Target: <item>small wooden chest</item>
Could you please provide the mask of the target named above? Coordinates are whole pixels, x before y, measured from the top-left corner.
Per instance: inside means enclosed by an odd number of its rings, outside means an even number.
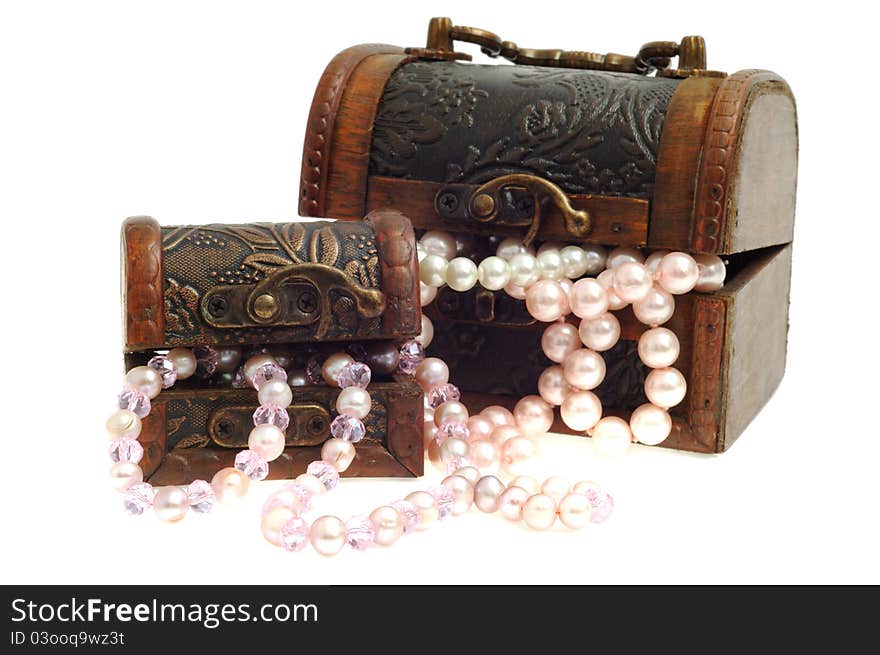
[[[238,350],[243,356],[266,349],[289,370],[303,372],[310,358],[347,348],[358,360],[419,334],[421,321],[414,237],[409,222],[396,211],[374,211],[365,221],[163,227],[150,217],[126,219],[122,229],[125,350],[126,368],[145,363],[156,352],[179,346]],[[231,465],[236,452],[245,447],[257,404],[256,391],[237,382],[234,369],[205,376],[197,375],[160,394],[144,424],[140,439],[146,452],[140,466],[153,485],[180,484],[195,478],[209,479],[220,468]],[[366,421],[367,435],[358,446],[357,458],[345,474],[357,476],[418,476],[423,473],[422,432],[423,394],[411,377],[375,368],[370,390],[374,406]],[[295,388],[285,451],[271,468],[271,477],[290,478],[304,471],[308,462],[319,458],[320,445],[328,438],[338,389],[313,384]]]
[[[727,450],[776,388],[784,372],[798,148],[795,101],[784,79],[768,71],[748,70],[729,75],[708,69],[702,37],[646,44],[635,57],[521,48],[483,30],[454,26],[449,19],[432,19],[425,48],[366,45],[346,49],[330,62],[316,89],[304,142],[300,214],[358,219],[370,210],[393,207],[405,213],[419,230],[438,229],[484,237],[519,236],[525,241],[557,241],[719,254],[728,262],[727,284],[720,292],[682,296],[670,325],[683,343],[679,366],[689,382],[687,398],[673,411],[674,431],[664,445],[706,453]],[[428,353],[444,357],[473,405],[505,401],[535,391],[538,374],[548,363],[537,345],[543,325],[532,320],[519,301],[478,287],[465,295],[441,292],[426,312],[434,320],[437,336]],[[633,347],[640,330],[630,313],[622,312],[623,342],[607,355],[610,374],[599,392],[606,406],[623,415],[645,400],[640,388],[645,374]],[[511,59],[517,66],[471,64],[453,47],[456,40],[478,43],[486,54]]]

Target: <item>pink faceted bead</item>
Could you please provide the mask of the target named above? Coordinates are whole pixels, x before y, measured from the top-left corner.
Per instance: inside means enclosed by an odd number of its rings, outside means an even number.
[[[282,547],[286,550],[291,552],[302,551],[309,541],[310,533],[309,527],[305,520],[298,516],[295,516],[284,523],[280,531],[280,539]]]
[[[286,431],[290,420],[287,410],[277,405],[262,405],[253,413],[253,422],[255,426],[263,425],[267,424],[274,425],[283,431]]]
[[[130,515],[141,515],[144,511],[152,506],[155,495],[155,489],[148,483],[143,482],[134,485],[127,490],[123,498],[123,506],[125,511]]]
[[[204,480],[195,480],[187,486],[187,495],[190,508],[197,513],[206,513],[212,510],[216,502],[216,498],[210,483]]]
[[[424,350],[421,344],[415,340],[411,340],[406,342],[401,346],[399,352],[400,354],[398,367],[401,372],[407,374],[414,374],[418,366],[425,358]]]
[[[127,388],[122,391],[118,397],[118,407],[121,409],[128,409],[142,419],[146,417],[150,412],[151,408],[151,402],[149,397],[145,394],[135,389]]]
[[[358,516],[350,519],[345,523],[346,535],[346,543],[355,550],[365,550],[375,545],[375,526],[368,516]]]
[[[362,440],[366,433],[366,429],[362,421],[355,417],[344,415],[339,415],[331,421],[330,430],[332,436],[352,443],[356,443]]]
[[[110,458],[114,462],[118,462],[123,461],[128,462],[137,463],[142,459],[144,452],[142,445],[135,439],[127,438],[118,438],[111,442],[109,449]]]
[[[352,386],[358,387],[364,389],[368,386],[371,380],[371,370],[368,365],[360,362],[355,362],[345,366],[340,372],[337,381],[340,388],[346,388]]]
[[[579,482],[573,487],[573,492],[584,495],[589,499],[593,509],[590,520],[594,523],[602,523],[609,517],[614,508],[614,502],[613,497],[598,484],[591,482]]]
[[[419,520],[419,515],[418,510],[412,502],[405,500],[399,500],[392,503],[391,507],[398,511],[401,517],[405,535],[415,530]]]
[[[444,384],[436,385],[431,388],[426,397],[429,406],[433,409],[448,401],[459,401],[461,397],[459,389],[454,385],[449,382]]]
[[[450,438],[457,438],[466,441],[470,438],[470,431],[466,422],[458,421],[444,421],[437,429],[435,435],[435,439],[438,445]]]
[[[258,367],[254,372],[252,376],[252,382],[255,389],[259,390],[268,382],[275,380],[287,381],[287,372],[281,366],[274,362],[268,362]]]
[[[443,486],[438,486],[429,490],[430,495],[436,500],[438,507],[438,519],[443,520],[451,516],[455,502],[455,496],[450,488]]]
[[[151,358],[146,365],[159,373],[162,378],[163,388],[167,389],[173,386],[177,379],[177,367],[173,360],[163,355],[158,355]]]
[[[309,358],[306,367],[306,374],[309,381],[312,385],[326,385],[327,384],[323,376],[323,364],[327,356],[316,354]]]
[[[213,347],[205,345],[194,346],[192,351],[196,358],[197,366],[197,373],[203,377],[209,377],[215,373],[219,362],[219,354]]]
[[[316,477],[324,485],[327,490],[331,490],[336,487],[339,481],[339,474],[336,468],[322,460],[317,460],[310,463],[307,468],[307,473]]]
[[[262,457],[254,451],[248,449],[240,452],[236,455],[234,462],[234,467],[242,472],[251,480],[262,480],[267,477],[269,468],[268,462]]]

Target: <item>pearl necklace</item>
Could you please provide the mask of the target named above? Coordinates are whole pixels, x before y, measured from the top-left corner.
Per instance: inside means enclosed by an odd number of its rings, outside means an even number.
[[[419,242],[422,305],[430,304],[442,284],[463,292],[477,284],[523,299],[531,316],[551,324],[542,336],[542,350],[557,365],[546,368],[539,380],[539,396],[526,396],[510,411],[496,405],[470,417],[443,361],[423,353],[434,333],[429,317],[423,316],[422,335],[400,346],[399,371],[413,375],[425,393],[425,444],[428,457],[451,473],[438,485],[344,522],[337,516],[321,516],[308,525],[303,515],[310,510],[313,498],[333,488],[355,457],[354,444],[366,434],[362,420],[372,405],[366,388],[371,376],[370,368],[343,352],[329,356],[319,368],[324,381],[341,387],[329,440],[322,446],[321,459],[309,464],[306,472],[267,499],[262,511],[261,530],[268,542],[296,552],[309,543],[324,556],[338,553],[346,543],[356,549],[390,545],[403,535],[468,511],[472,505],[541,531],[558,521],[572,529],[604,521],[613,509],[613,498],[595,483],[584,481],[572,486],[557,475],[541,483],[519,474],[506,486],[496,475],[481,476],[480,469],[500,466],[508,474],[518,474],[535,451],[534,437],[549,431],[556,405],[568,427],[590,433],[601,452],[621,452],[634,440],[649,444],[661,443],[669,433],[672,421],[666,410],[684,399],[684,377],[672,366],[680,349],[674,333],[658,326],[670,318],[675,308],[670,294],[721,288],[725,268],[719,258],[696,260],[683,253],[653,253],[646,261],[635,249],[617,248],[607,255],[600,246],[544,246],[536,253],[511,240],[502,241],[495,254],[476,264],[468,257],[444,257],[458,251],[459,245],[449,233],[427,232]],[[177,348],[127,372],[118,411],[107,421],[114,486],[125,493],[124,508],[134,515],[152,506],[161,520],[179,522],[191,507],[195,512],[210,512],[216,501],[245,495],[251,480],[262,480],[268,475],[268,464],[283,452],[292,393],[285,370],[267,353],[247,359],[239,374],[257,389],[259,402],[247,448],[236,455],[234,467],[219,470],[210,483],[199,479],[184,487],[151,488],[138,464],[144,452],[137,439],[153,398],[180,379],[191,376],[200,364],[213,373],[217,353],[206,347],[207,364],[187,349]],[[601,404],[591,391],[604,379],[604,361],[597,353],[611,348],[620,337],[620,325],[610,311],[631,304],[638,319],[650,327],[639,339],[639,358],[653,370],[644,384],[649,401],[634,411],[629,423],[616,417],[602,417]],[[563,321],[571,311],[582,320],[579,329]],[[598,278],[569,279],[598,272]],[[315,382],[314,360],[307,376]]]

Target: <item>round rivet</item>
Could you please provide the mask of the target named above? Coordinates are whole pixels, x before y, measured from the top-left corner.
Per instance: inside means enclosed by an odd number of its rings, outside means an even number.
[[[495,203],[494,198],[490,195],[485,193],[481,193],[472,200],[473,209],[476,215],[483,217],[487,216],[492,213],[495,207]]]
[[[272,295],[268,293],[265,293],[256,298],[253,306],[255,315],[260,319],[267,320],[273,317],[279,309],[277,299]]]

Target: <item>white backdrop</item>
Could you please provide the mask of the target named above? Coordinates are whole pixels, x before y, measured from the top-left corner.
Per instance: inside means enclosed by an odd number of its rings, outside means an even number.
[[[878,147],[869,62],[873,26],[844,1],[830,9],[809,3],[674,3],[659,8],[656,2],[550,4],[447,1],[433,7],[416,3],[172,2],[30,2],[0,4],[0,203],[3,284],[2,437],[0,583],[70,583],[681,582],[878,582],[878,460],[876,310],[878,221],[875,161]],[[310,551],[292,555],[266,545],[258,531],[259,506],[271,484],[259,485],[248,505],[167,527],[151,516],[130,519],[107,484],[104,424],[120,378],[119,225],[127,215],[151,214],[164,223],[290,219],[296,215],[302,137],[312,93],[324,66],[337,51],[360,42],[421,45],[428,17],[441,10],[458,23],[486,27],[525,46],[631,52],[644,42],[700,33],[707,38],[710,67],[731,71],[754,67],[772,68],[788,79],[799,101],[801,152],[788,372],[775,397],[728,454],[702,457],[640,446],[620,460],[600,459],[586,439],[549,437],[535,471],[602,480],[617,498],[617,512],[608,523],[578,532],[533,533],[477,511],[402,541],[391,549],[321,558]],[[326,501],[325,509],[349,515],[404,495],[423,481],[346,481]]]

